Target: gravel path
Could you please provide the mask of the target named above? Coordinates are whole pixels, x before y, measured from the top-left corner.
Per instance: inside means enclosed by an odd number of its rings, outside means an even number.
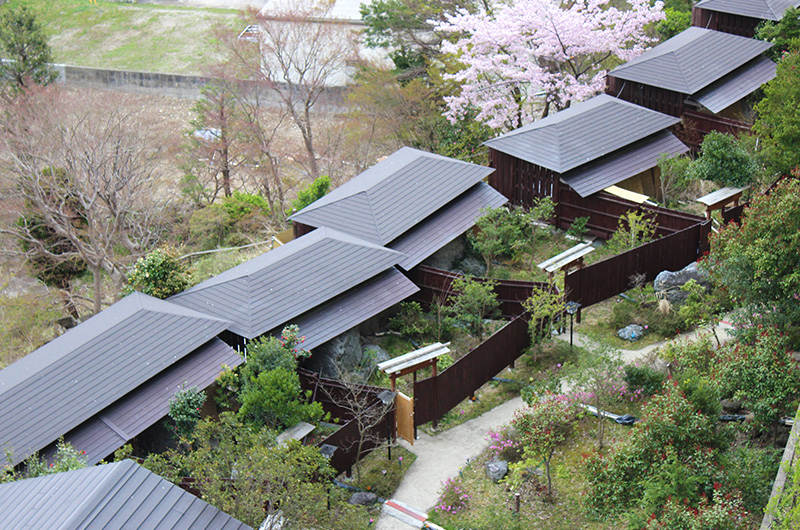
[[[525,406],[523,401],[518,397],[488,411],[482,415],[432,437],[420,432],[413,446],[401,439],[399,443],[417,456],[394,495],[394,499],[418,510],[429,512],[435,506],[441,485],[445,480],[456,475],[468,460],[475,460],[490,445],[486,439],[488,430],[509,423],[513,418],[515,411]],[[408,530],[411,526],[383,512],[376,525],[376,530]],[[623,361],[627,363],[633,362],[663,345],[666,340],[637,350],[620,350]],[[723,343],[729,339],[730,324],[723,322],[716,327],[716,334]],[[592,339],[575,332],[573,339],[574,344],[581,346],[592,346]],[[697,335],[697,331],[682,334],[677,340],[693,340]],[[557,336],[559,340],[569,343],[569,332]]]

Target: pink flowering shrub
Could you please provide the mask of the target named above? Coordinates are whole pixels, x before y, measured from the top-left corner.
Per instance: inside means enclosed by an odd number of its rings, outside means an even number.
[[[456,514],[466,508],[470,498],[469,494],[465,491],[460,479],[449,478],[444,483],[436,505],[433,509],[439,512],[451,514]]]

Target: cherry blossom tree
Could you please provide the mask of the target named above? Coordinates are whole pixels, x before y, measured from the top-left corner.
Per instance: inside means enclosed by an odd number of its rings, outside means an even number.
[[[451,54],[463,65],[462,69],[445,77],[460,83],[460,92],[447,98],[446,116],[452,121],[472,111],[477,111],[477,119],[496,129],[515,128],[531,120],[541,107],[543,117],[552,111],[567,108],[572,101],[580,101],[601,92],[604,88],[606,69],[634,58],[643,52],[654,40],[648,34],[647,25],[664,18],[661,0],[651,6],[648,0],[629,0],[628,10],[612,7],[609,0],[516,0],[507,4],[496,4],[494,9],[471,14],[463,10],[437,26],[437,30],[457,37],[442,44],[443,52]]]

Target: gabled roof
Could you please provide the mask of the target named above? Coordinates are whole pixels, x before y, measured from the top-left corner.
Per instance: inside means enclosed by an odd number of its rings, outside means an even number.
[[[702,90],[694,95],[693,99],[714,113],[721,111],[750,94],[775,77],[777,65],[769,58],[761,56],[755,59],[743,67],[738,69]]]
[[[220,340],[215,338],[107,408],[64,435],[64,440],[72,445],[75,449],[84,451],[88,464],[93,465],[110,455],[120,447],[166,416],[169,411],[169,401],[180,388],[195,386],[202,390],[210,387],[220,373],[223,364],[233,368],[243,363],[243,357]],[[48,460],[56,451],[56,443],[41,451]]]
[[[249,340],[289,322],[294,318],[392,267],[404,257],[399,253],[329,228],[320,228],[218,275],[170,298],[170,302],[227,319],[234,323],[227,329]]]
[[[486,208],[496,208],[508,202],[507,198],[486,183],[481,182],[444,207],[411,230],[389,244],[389,247],[400,252],[405,256],[399,264],[403,269],[408,271],[443,247],[474,226],[476,220],[483,215],[482,210]]]
[[[380,245],[386,245],[492,173],[494,169],[404,147],[289,218],[294,221],[315,227],[331,227]]]
[[[722,32],[696,27],[691,27],[686,30],[611,71],[608,75],[621,79],[640,83],[690,95],[697,92],[749,62],[771,47],[771,43]]]
[[[306,339],[303,343],[303,348],[310,350],[339,335],[398,303],[420,290],[417,286],[396,269],[392,268],[378,276],[350,290],[327,303],[292,321],[292,323],[297,324],[302,334]]]
[[[19,462],[31,454],[43,448],[163,371],[212,339],[230,324],[226,321],[139,293],[133,293],[120,301],[0,371],[0,402],[4,411],[0,416],[0,462],[5,462],[5,449],[13,451],[13,463]]]
[[[117,530],[128,529],[149,530],[253,530],[246,525],[130,460],[120,462],[0,484],[0,513],[3,519],[2,527],[9,530],[33,528],[67,530]]]
[[[679,122],[679,118],[660,113],[605,94],[602,94],[557,113],[485,142],[488,147],[551,170],[561,174],[621,149]]]
[[[604,157],[592,163],[584,165],[563,175],[563,181],[576,191],[582,197],[586,197],[623,181],[657,165],[658,159],[661,154],[674,155],[686,153],[690,149],[670,132],[664,131],[635,144]]]
[[[733,14],[753,18],[775,21],[780,20],[788,8],[800,6],[800,1],[796,0],[700,0],[695,7],[707,10]]]

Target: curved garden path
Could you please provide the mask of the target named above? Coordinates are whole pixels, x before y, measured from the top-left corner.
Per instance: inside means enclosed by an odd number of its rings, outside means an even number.
[[[515,411],[525,405],[521,398],[517,397],[469,421],[434,436],[420,432],[413,446],[401,439],[399,443],[418,457],[409,469],[390,503],[399,502],[400,510],[385,505],[376,526],[376,530],[407,530],[413,527],[422,528],[420,518],[400,511],[407,507],[409,512],[426,512],[433,509],[437,500],[441,484],[449,478],[455,476],[466,463],[475,459],[490,445],[486,439],[489,429],[498,428],[512,420]],[[646,355],[667,342],[663,341],[637,350],[619,350],[625,363],[630,363]],[[724,342],[731,337],[727,331],[732,327],[724,321],[716,327],[717,337]],[[573,337],[573,344],[592,347],[593,340],[576,332]],[[698,335],[696,331],[683,334],[675,340],[690,340]],[[557,336],[559,340],[569,342],[569,332]]]

